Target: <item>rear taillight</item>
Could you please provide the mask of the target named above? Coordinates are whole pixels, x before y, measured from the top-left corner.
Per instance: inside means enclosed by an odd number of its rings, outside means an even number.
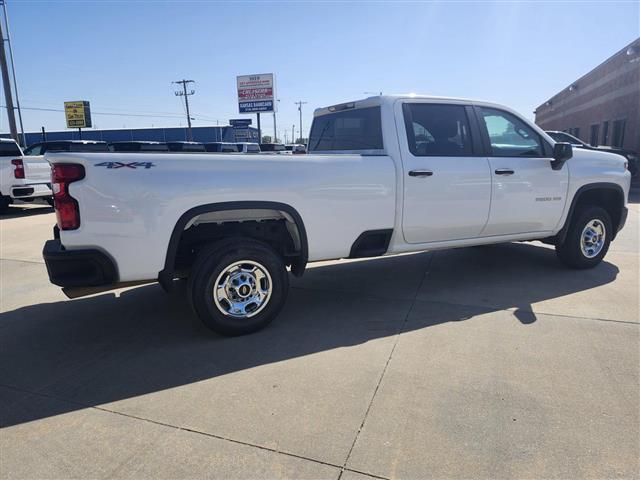
[[[11,162],[14,167],[14,177],[17,179],[23,179],[25,178],[25,174],[24,165],[22,159],[15,159],[11,160]]]
[[[83,179],[85,175],[85,171],[83,166],[78,164],[53,164],[52,169],[52,177],[54,205],[56,211],[58,227],[62,230],[73,230],[79,228],[80,222],[79,206],[77,200],[72,197],[69,193],[69,184],[76,181]]]

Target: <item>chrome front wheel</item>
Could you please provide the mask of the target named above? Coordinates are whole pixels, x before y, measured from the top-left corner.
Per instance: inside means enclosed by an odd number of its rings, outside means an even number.
[[[580,245],[582,254],[587,258],[594,258],[601,252],[604,246],[606,238],[606,229],[604,223],[598,219],[592,219],[585,225],[580,238]]]
[[[579,269],[592,268],[599,264],[607,253],[614,231],[612,225],[611,216],[608,211],[599,206],[591,205],[582,205],[575,209],[564,239],[556,247],[559,258],[568,266]]]

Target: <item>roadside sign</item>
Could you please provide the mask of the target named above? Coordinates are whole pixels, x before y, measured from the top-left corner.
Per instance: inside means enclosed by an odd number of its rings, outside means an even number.
[[[276,95],[274,74],[269,73],[267,74],[244,75],[237,77],[238,104],[240,113],[248,113],[271,112],[276,111],[275,99]]]
[[[70,101],[68,102],[64,102],[64,106],[67,128],[90,128],[92,125],[91,121],[90,106],[88,101]]]
[[[229,124],[234,127],[246,127],[252,124],[252,119],[229,119]]]

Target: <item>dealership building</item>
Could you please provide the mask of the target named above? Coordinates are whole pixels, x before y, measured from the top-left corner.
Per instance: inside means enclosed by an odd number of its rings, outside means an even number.
[[[640,152],[640,38],[638,38],[585,75],[574,81],[561,91],[546,101],[534,111],[536,124],[545,130],[565,131],[594,146],[603,145],[624,148]]]
[[[81,133],[76,129],[71,129],[59,131],[33,132],[25,132],[26,144],[29,145],[46,140],[50,141],[63,140],[94,140],[110,142],[131,141],[154,141],[161,142],[188,141],[188,132],[186,127],[159,127],[157,128],[90,129],[83,129]],[[223,125],[221,126],[200,126],[192,127],[193,141],[200,142],[258,142],[258,128],[247,126],[239,126]],[[10,138],[10,134],[0,134],[0,137]]]

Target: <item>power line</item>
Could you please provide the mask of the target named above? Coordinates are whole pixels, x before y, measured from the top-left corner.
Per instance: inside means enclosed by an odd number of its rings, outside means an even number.
[[[181,84],[183,88],[183,91],[175,91],[175,96],[183,96],[185,100],[186,112],[188,127],[188,140],[193,141],[192,129],[191,120],[189,109],[188,96],[195,94],[195,90],[191,90],[187,93],[187,84],[196,82],[193,80],[188,80],[184,79],[182,80],[171,82],[174,84]]]

